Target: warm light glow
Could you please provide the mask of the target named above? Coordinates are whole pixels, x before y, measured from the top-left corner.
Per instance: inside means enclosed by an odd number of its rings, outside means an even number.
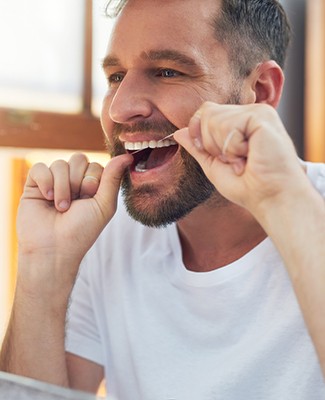
[[[63,160],[68,161],[69,159],[76,151],[54,150],[30,150],[25,153],[25,159],[29,166],[31,166],[39,162],[45,163],[46,165],[50,166],[52,162],[59,159]],[[104,166],[106,165],[109,160],[109,155],[105,153],[89,152],[83,152],[88,158],[90,162],[96,162]]]
[[[325,57],[325,2],[322,0],[310,0],[307,4],[307,36],[306,59],[306,68],[305,107],[306,113],[305,122],[306,120],[305,129],[306,133],[305,140],[305,156],[307,160],[318,162],[325,162],[325,75],[324,71]]]
[[[10,304],[9,305],[10,297],[9,291],[10,289],[10,271],[8,267],[10,264],[10,234],[9,236],[10,229],[10,207],[11,195],[10,197],[11,190],[10,190],[12,182],[10,180],[10,158],[7,152],[3,152],[0,148],[0,177],[2,189],[2,194],[0,197],[0,272],[0,344],[5,332],[7,321],[9,316]]]

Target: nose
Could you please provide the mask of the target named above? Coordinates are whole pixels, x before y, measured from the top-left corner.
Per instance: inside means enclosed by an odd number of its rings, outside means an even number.
[[[129,71],[124,77],[117,89],[111,101],[109,108],[109,116],[112,121],[120,124],[134,121],[138,119],[148,118],[153,113],[153,105],[151,97],[152,95],[153,87],[149,85],[145,78],[141,78],[135,71]]]

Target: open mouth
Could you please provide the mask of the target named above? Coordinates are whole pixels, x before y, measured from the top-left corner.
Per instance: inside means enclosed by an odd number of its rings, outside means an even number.
[[[156,168],[166,163],[170,159],[172,158],[177,151],[178,147],[177,143],[171,139],[167,139],[165,140],[156,141],[154,140],[150,141],[138,142],[125,142],[124,146],[127,151],[131,154],[133,154],[134,160],[132,167],[136,172],[145,172],[151,169]]]

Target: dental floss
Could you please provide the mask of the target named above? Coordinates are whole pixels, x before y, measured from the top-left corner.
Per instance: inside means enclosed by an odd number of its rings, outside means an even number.
[[[163,142],[162,141],[173,137],[174,133],[174,132],[171,134],[170,134],[159,140],[158,139],[157,143]],[[132,154],[135,154],[141,151],[145,150],[147,149],[138,149],[140,150],[133,151]]]

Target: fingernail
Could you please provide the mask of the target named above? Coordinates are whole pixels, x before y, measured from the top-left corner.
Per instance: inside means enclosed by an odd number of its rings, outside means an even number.
[[[63,210],[64,210],[68,209],[70,204],[67,200],[62,200],[64,201],[61,201],[58,205],[59,208]]]
[[[195,138],[194,138],[193,142],[195,146],[198,150],[202,150],[203,149],[203,145],[201,139],[197,137]]]
[[[54,192],[52,188],[51,191],[50,189],[47,193],[47,197],[50,199],[53,199],[54,195]]]

